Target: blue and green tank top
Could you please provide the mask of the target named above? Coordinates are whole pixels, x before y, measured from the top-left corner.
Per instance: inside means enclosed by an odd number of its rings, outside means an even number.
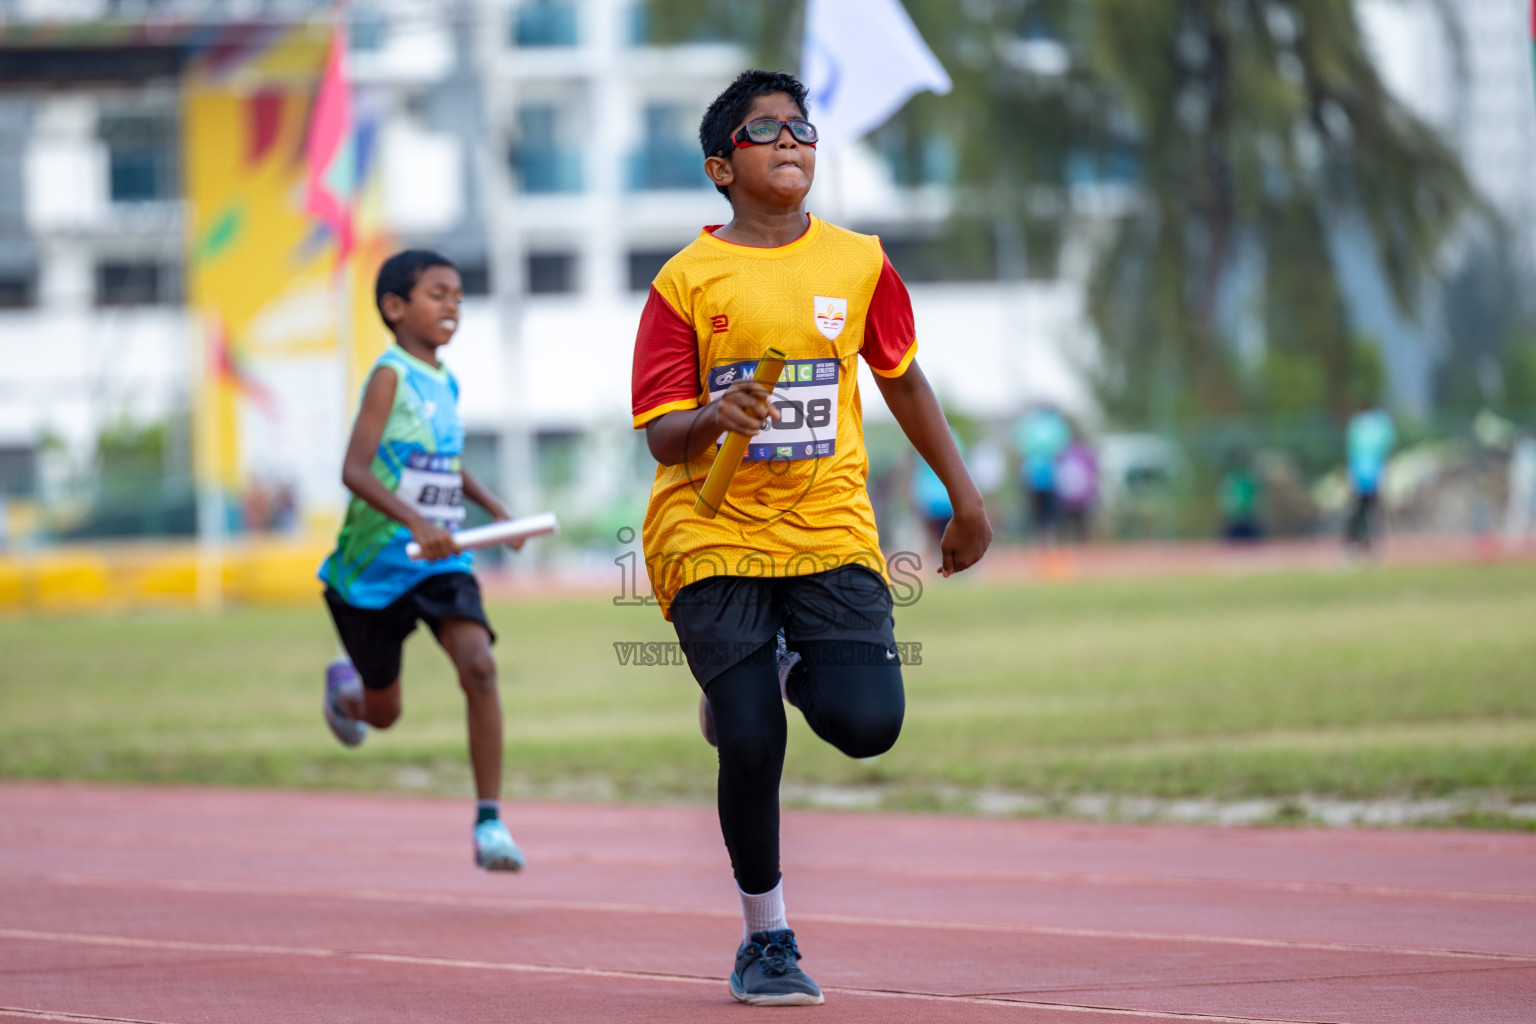
[[[397,379],[394,402],[371,467],[374,474],[406,503],[437,524],[452,530],[462,526],[466,511],[463,503],[461,462],[465,435],[458,411],[458,384],[447,368],[431,366],[394,345],[378,359],[368,377],[382,367],[394,369]],[[384,608],[426,578],[436,574],[471,571],[472,551],[439,561],[414,561],[405,554],[411,531],[354,495],[350,500],[336,546],[317,575],[350,605],[363,608]]]

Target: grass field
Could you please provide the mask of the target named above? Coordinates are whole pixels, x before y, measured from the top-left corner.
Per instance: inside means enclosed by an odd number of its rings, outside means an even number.
[[[816,740],[793,712],[786,794],[852,793],[885,807],[970,810],[980,794],[1029,795],[1037,811],[1072,813],[1074,796],[1237,799],[1310,795],[1370,800],[1489,794],[1520,803],[1536,798],[1536,564],[1039,585],[930,580],[918,604],[898,612],[898,637],[922,644],[922,664],[908,667],[908,724],[895,751],[869,762],[850,762]],[[0,619],[0,777],[324,787],[469,794],[461,699],[446,662],[423,630],[407,646],[405,714],[396,728],[349,752],[335,745],[319,716],[320,669],[336,648],[320,602],[310,609],[144,614],[119,617]],[[621,608],[600,597],[493,605],[507,719],[509,796],[712,800],[714,754],[697,735],[695,686],[684,668],[620,665],[614,643],[675,639],[653,608]],[[1511,824],[1495,815],[1442,815],[1452,823]]]

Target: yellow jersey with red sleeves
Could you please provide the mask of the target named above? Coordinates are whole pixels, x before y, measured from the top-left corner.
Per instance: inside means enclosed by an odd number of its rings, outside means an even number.
[[[752,438],[716,517],[707,519],[694,511],[695,501],[719,449],[720,436],[692,463],[658,467],[644,524],[643,541],[652,590],[665,615],[678,589],[713,574],[786,578],[860,563],[885,576],[875,521],[866,490],[867,469],[856,361],[861,355],[874,373],[895,378],[907,372],[917,348],[909,294],[876,239],[810,217],[804,235],[784,247],[745,247],[714,237],[712,225],[664,266],[653,283],[637,334],[632,380],[633,424],[637,429],[670,412],[692,413],[719,399],[734,382],[752,378],[760,355],[771,345],[788,356],[770,402],[780,415]]]

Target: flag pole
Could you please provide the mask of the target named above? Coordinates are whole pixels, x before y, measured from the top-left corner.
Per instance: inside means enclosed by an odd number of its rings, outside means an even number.
[[[222,381],[213,349],[222,326],[197,316],[194,328],[202,342],[197,347],[195,416],[193,465],[196,483],[197,554],[196,563],[196,604],[202,611],[218,611],[223,605],[223,565],[226,525],[222,456]]]
[[[501,73],[499,39],[504,27],[499,20],[500,4],[482,4],[477,9],[475,52],[479,73],[481,130],[477,133],[476,162],[477,196],[486,230],[492,299],[501,340],[502,413],[498,447],[499,496],[515,515],[528,515],[540,506],[535,444],[530,424],[522,310],[524,254],[517,228],[514,194],[509,155],[511,151],[510,124],[515,102],[515,79]]]

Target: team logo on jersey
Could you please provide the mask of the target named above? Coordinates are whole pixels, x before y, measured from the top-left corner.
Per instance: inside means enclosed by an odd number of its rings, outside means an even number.
[[[845,326],[847,314],[847,299],[822,296],[813,296],[813,311],[817,329],[827,340],[836,340]]]

